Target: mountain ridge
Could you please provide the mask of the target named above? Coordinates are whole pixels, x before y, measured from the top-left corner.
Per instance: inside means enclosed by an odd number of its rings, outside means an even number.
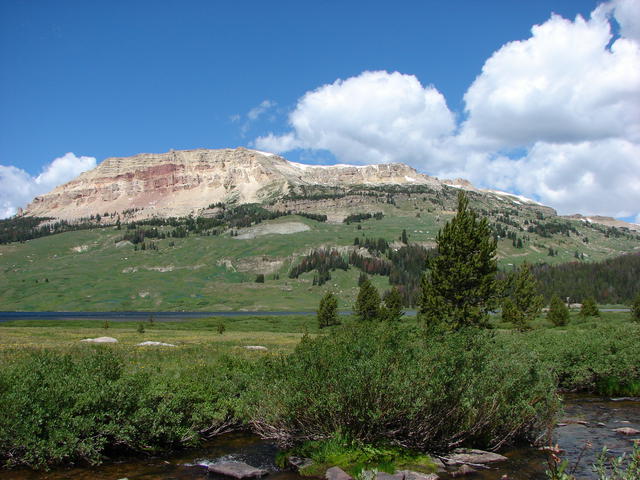
[[[240,147],[235,149],[209,149],[175,150],[158,154],[143,153],[128,157],[113,157],[105,160],[93,169],[43,195],[36,197],[21,214],[28,216],[37,216],[73,220],[103,212],[139,210],[138,218],[153,216],[163,217],[196,214],[210,204],[221,203],[261,203],[287,194],[292,187],[317,185],[331,187],[362,185],[427,185],[437,191],[446,186],[460,187],[469,190],[480,191],[464,180],[441,180],[418,172],[410,166],[400,163],[364,165],[309,165],[289,161],[278,155]]]
[[[401,183],[438,185],[438,180],[429,177],[404,164],[314,166],[294,163],[274,154],[241,148],[214,150],[202,149],[175,151],[160,154],[140,154],[129,157],[108,158],[96,167],[48,193],[37,197],[24,210],[23,215],[49,217],[72,220],[104,212],[118,212],[135,209],[139,211],[137,218],[155,216],[166,217],[192,215],[214,203],[261,203],[269,199],[287,194],[291,186],[306,185],[401,184]]]
[[[93,169],[43,195],[37,196],[19,215],[52,218],[71,222],[105,213],[120,215],[127,211],[125,222],[155,217],[164,218],[206,214],[208,207],[215,204],[276,203],[280,208],[291,209],[284,200],[291,192],[308,187],[346,188],[358,186],[369,187],[387,185],[430,187],[436,193],[450,187],[508,200],[515,205],[538,206],[555,215],[556,211],[531,199],[506,192],[477,188],[466,179],[440,179],[421,173],[406,164],[396,163],[365,165],[311,165],[292,162],[276,154],[240,147],[233,149],[207,149],[171,150],[165,153],[142,153],[127,157],[109,157]],[[640,231],[640,226],[607,217],[574,215],[564,217]],[[347,206],[336,213],[334,204],[303,205],[305,211],[325,210],[331,221],[340,221],[350,212]]]

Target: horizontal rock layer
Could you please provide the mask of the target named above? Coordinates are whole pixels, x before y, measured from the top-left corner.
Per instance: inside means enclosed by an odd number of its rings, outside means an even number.
[[[162,154],[141,154],[124,158],[108,158],[94,169],[44,195],[35,198],[25,211],[25,215],[73,220],[98,214],[137,210],[134,218],[182,216],[197,213],[213,203],[234,201],[238,203],[260,202],[281,197],[292,187],[300,185],[320,185],[335,186],[365,184],[429,184],[441,189],[441,183],[436,179],[419,173],[405,164],[387,164],[360,166],[339,165],[331,166],[316,166],[296,164],[276,155],[242,148],[237,149],[172,151]]]

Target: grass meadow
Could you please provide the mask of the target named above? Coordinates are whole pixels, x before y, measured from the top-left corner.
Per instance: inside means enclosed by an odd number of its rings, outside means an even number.
[[[398,240],[405,227],[410,241],[433,247],[438,229],[450,218],[451,213],[427,214],[417,200],[404,202],[397,207],[381,205],[386,214],[381,220],[368,220],[356,225],[323,223],[296,216],[288,216],[265,222],[261,226],[289,222],[299,222],[308,226],[310,230],[289,234],[270,234],[242,240],[226,234],[218,236],[194,236],[157,240],[158,250],[135,251],[131,245],[117,246],[124,232],[111,227],[65,233],[14,244],[0,245],[0,310],[39,311],[237,311],[242,310],[313,311],[324,291],[330,289],[336,293],[341,308],[348,309],[353,305],[357,294],[358,269],[332,272],[332,280],[322,286],[312,286],[313,271],[294,279],[287,278],[291,266],[315,247],[352,247],[355,237],[384,238],[390,242]],[[572,261],[576,252],[585,253],[587,259],[595,261],[630,251],[637,247],[637,239],[605,237],[601,232],[574,220],[573,225],[581,234],[546,238],[531,234],[523,249],[514,248],[508,239],[499,240],[498,253],[500,267],[508,269],[525,261],[555,263]],[[389,288],[388,278],[375,276],[371,279],[382,292]],[[265,273],[265,283],[255,283],[256,274]],[[547,246],[558,252],[557,256],[548,257]],[[589,237],[589,244],[582,241],[583,237]]]

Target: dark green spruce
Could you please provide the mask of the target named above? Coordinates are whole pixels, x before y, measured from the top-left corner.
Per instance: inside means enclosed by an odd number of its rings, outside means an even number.
[[[631,316],[632,320],[636,322],[640,322],[640,291],[636,296],[632,305],[631,310]]]
[[[595,299],[592,297],[588,297],[583,300],[582,306],[579,314],[583,317],[587,317],[600,316],[600,312],[597,306]]]
[[[540,313],[544,302],[543,297],[539,292],[539,287],[537,282],[531,271],[530,266],[525,262],[516,273],[509,276],[506,282],[506,296],[503,301],[502,310],[502,319],[513,324],[515,328],[521,331],[530,329],[530,322],[536,318]]]
[[[404,314],[402,297],[397,287],[393,287],[384,297],[384,304],[382,308],[381,316],[383,320],[391,322],[399,322]]]
[[[436,238],[438,249],[438,255],[427,259],[427,270],[422,281],[422,296],[419,306],[419,316],[428,326],[443,323],[453,329],[458,329],[465,326],[485,326],[488,322],[488,314],[498,306],[499,290],[497,279],[496,240],[492,234],[486,218],[479,219],[475,212],[469,208],[468,199],[464,192],[460,191],[458,197],[458,210],[455,217],[441,229]]]
[[[553,295],[551,299],[550,305],[547,317],[555,326],[566,326],[569,322],[569,310],[565,303],[561,300],[559,296]]]
[[[318,324],[320,328],[336,325],[340,324],[338,317],[337,299],[333,293],[329,291],[320,300],[317,316]]]
[[[381,311],[381,301],[380,296],[376,288],[372,284],[368,278],[365,278],[361,284],[354,309],[355,315],[359,321],[371,321],[379,319]]]

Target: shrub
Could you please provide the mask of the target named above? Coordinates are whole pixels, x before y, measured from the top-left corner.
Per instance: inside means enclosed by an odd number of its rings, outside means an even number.
[[[0,462],[12,467],[22,465],[40,469],[56,464],[82,461],[91,464],[100,463],[107,452],[154,452],[197,444],[200,439],[229,430],[238,424],[244,413],[244,398],[253,369],[247,362],[225,358],[213,366],[184,368],[170,377],[148,373],[127,371],[122,357],[108,347],[77,349],[65,354],[51,351],[35,351],[4,366],[0,374]]]
[[[594,471],[598,476],[598,480],[632,480],[640,478],[640,444],[634,441],[632,453],[628,456],[624,454],[618,457],[611,456],[606,446],[605,446],[597,458],[597,462],[593,466]]]
[[[519,337],[519,341],[524,343],[518,347],[524,351],[532,351],[540,357],[557,379],[558,385],[562,390],[575,391],[595,392],[605,395],[640,395],[640,351],[637,347],[637,339],[640,335],[640,326],[632,323],[617,325],[595,323],[591,326],[583,329],[571,328],[565,331],[550,329],[538,330]]]
[[[345,326],[324,337],[303,340],[291,356],[272,363],[268,379],[260,388],[262,393],[256,404],[252,422],[256,431],[262,436],[287,445],[306,440],[329,438],[337,432],[364,443],[390,442],[423,451],[440,451],[467,444],[480,448],[495,448],[522,440],[532,440],[551,420],[558,406],[553,378],[529,352],[499,341],[489,332],[476,329],[464,329],[459,332],[431,332],[427,335],[417,334],[414,328],[405,325],[380,322]]]

